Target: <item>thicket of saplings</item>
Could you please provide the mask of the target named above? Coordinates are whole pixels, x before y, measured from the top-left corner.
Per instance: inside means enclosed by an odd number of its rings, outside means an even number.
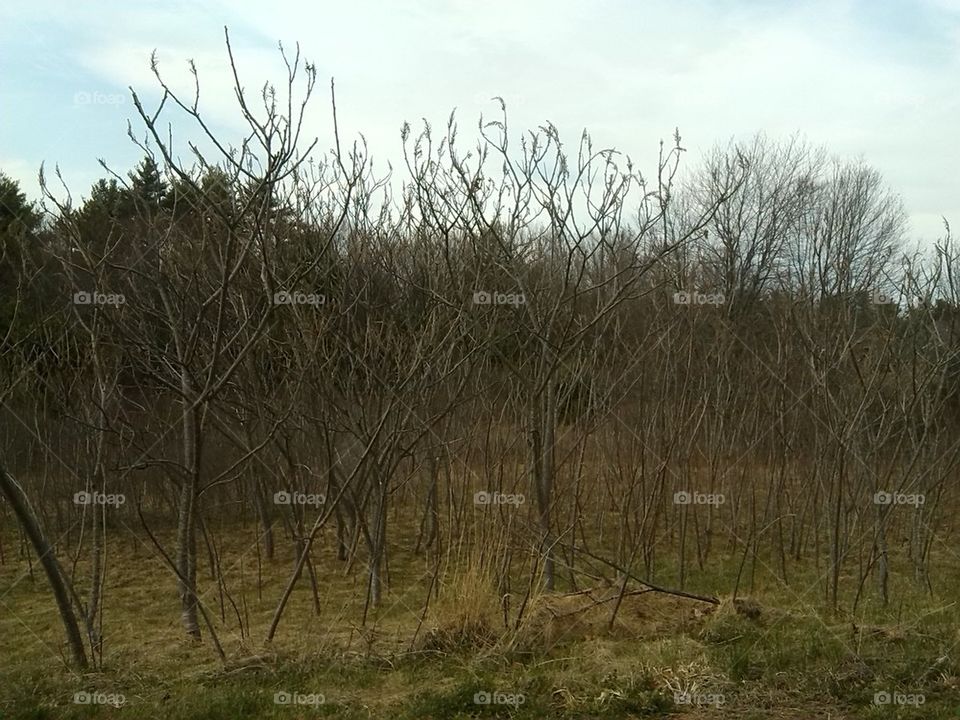
[[[222,632],[270,640],[306,620],[287,612],[294,591],[309,588],[319,613],[324,594],[346,574],[356,595],[354,624],[372,623],[392,594],[422,587],[408,627],[412,637],[446,588],[468,575],[503,607],[491,631],[516,629],[534,596],[604,586],[711,597],[741,593],[758,573],[789,585],[815,578],[824,610],[852,614],[863,600],[896,603],[890,577],[907,577],[931,594],[949,594],[936,570],[954,534],[960,414],[960,265],[948,231],[930,252],[909,249],[904,208],[869,166],[837,160],[797,139],[741,142],[689,161],[676,135],[647,176],[619,153],[595,148],[587,134],[571,148],[550,124],[523,135],[508,127],[506,109],[479,124],[477,143],[463,148],[453,116],[443,131],[402,129],[404,168],[379,176],[363,143],[345,144],[338,128],[326,156],[299,137],[316,73],[295,61],[285,87],[293,102],[237,91],[250,136],[232,150],[209,130],[196,104],[179,98],[157,73],[163,100],[149,109],[133,94],[144,133],[131,135],[147,156],[134,172],[97,183],[84,202],[73,203],[46,177],[43,216],[28,208],[3,228],[2,486],[3,562],[43,569],[75,664],[101,663],[112,619],[101,602],[115,550],[135,536],[169,572],[170,606],[184,633],[224,656]],[[195,160],[185,164],[163,128],[172,112],[199,131]],[[255,628],[237,605],[240,598],[273,608]],[[265,595],[261,577],[274,572],[285,579]],[[237,554],[247,557],[247,574],[236,574]]]

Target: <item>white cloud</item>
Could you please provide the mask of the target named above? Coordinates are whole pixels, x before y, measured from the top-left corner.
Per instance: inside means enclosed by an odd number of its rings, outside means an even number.
[[[914,37],[855,0],[819,0],[803,3],[709,3],[704,0],[653,0],[642,4],[610,0],[489,0],[410,0],[406,2],[309,3],[280,0],[271,3],[217,0],[203,6],[151,3],[116,7],[115,12],[72,16],[89,38],[77,60],[79,67],[111,84],[149,90],[157,87],[146,62],[151,50],[158,47],[162,70],[177,90],[191,90],[185,59],[194,58],[201,73],[201,105],[216,126],[238,134],[243,127],[230,86],[221,26],[230,25],[244,86],[255,93],[263,82],[284,77],[275,41],[282,39],[290,51],[298,39],[305,57],[316,62],[320,78],[308,130],[319,136],[321,149],[332,143],[327,80],[336,75],[341,130],[348,135],[364,133],[376,158],[399,160],[401,122],[426,117],[439,126],[457,105],[464,143],[481,110],[497,111],[489,96],[505,96],[514,128],[533,127],[549,117],[572,143],[586,125],[599,145],[616,145],[650,169],[660,140],[678,126],[692,151],[761,130],[777,136],[800,132],[838,154],[864,157],[879,168],[915,214],[916,229],[928,236],[940,233],[930,220],[933,212],[960,218],[955,168],[960,165],[960,144],[952,140],[959,97],[955,77],[960,67],[960,0],[917,0],[916,7],[901,9],[926,20],[927,35]]]

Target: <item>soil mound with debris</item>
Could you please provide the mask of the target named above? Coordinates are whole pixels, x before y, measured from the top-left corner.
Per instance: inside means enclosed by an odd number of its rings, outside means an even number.
[[[567,642],[591,637],[610,636],[622,639],[664,637],[692,631],[698,627],[706,617],[716,611],[718,605],[707,601],[667,594],[648,589],[629,591],[622,595],[614,588],[588,590],[560,595],[543,595],[535,599],[522,621],[518,632],[519,638],[524,644],[549,648]]]

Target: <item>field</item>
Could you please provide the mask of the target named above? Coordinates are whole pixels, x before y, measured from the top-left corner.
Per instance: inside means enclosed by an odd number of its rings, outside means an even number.
[[[410,720],[473,718],[958,718],[960,706],[960,252],[949,231],[924,246],[912,244],[905,205],[875,168],[794,137],[731,140],[691,159],[679,130],[655,144],[648,168],[580,133],[571,140],[550,122],[518,133],[502,100],[465,134],[455,113],[443,124],[400,125],[400,162],[388,164],[338,120],[336,85],[330,81],[327,139],[306,138],[319,67],[281,44],[279,85],[245,86],[226,30],[229,93],[240,129],[211,121],[192,60],[187,83],[168,81],[155,53],[148,64],[155,87],[131,91],[129,135],[141,160],[125,175],[109,170],[84,194],[71,195],[58,168],[41,177],[42,202],[28,200],[17,182],[0,172],[0,720],[119,717],[178,720],[317,717]],[[95,106],[109,96],[80,92],[78,100]]]
[[[498,598],[490,572],[492,555],[510,550],[511,542],[460,558],[443,558],[439,577],[435,552],[413,553],[417,527],[408,525],[395,537],[385,601],[363,621],[363,573],[345,572],[328,537],[315,551],[320,605],[315,608],[309,581],[302,577],[273,642],[263,641],[295,554],[290,538],[278,539],[274,562],[258,556],[256,523],[234,523],[216,529],[220,584],[207,567],[201,571],[202,601],[215,620],[226,657],[222,663],[208,645],[184,639],[175,612],[174,580],[134,516],[126,514],[108,531],[106,584],[103,591],[103,658],[99,673],[71,670],[44,577],[27,559],[8,523],[3,538],[0,688],[2,718],[163,717],[173,718],[308,717],[428,719],[484,717],[545,718],[723,717],[756,718],[955,718],[960,707],[960,611],[942,589],[958,586],[960,566],[952,549],[939,546],[935,563],[942,571],[931,597],[908,576],[890,579],[897,603],[884,608],[869,592],[853,615],[844,596],[840,613],[829,612],[817,568],[795,571],[788,586],[776,575],[770,558],[751,558],[742,571],[740,553],[714,557],[705,568],[690,568],[685,589],[719,599],[719,605],[651,590],[638,582],[600,583],[574,591],[524,593],[522,574],[508,597]],[[666,566],[656,577],[658,586],[677,587],[677,575]],[[733,599],[731,580],[742,574],[740,597]],[[75,693],[90,693],[93,705],[74,703]],[[287,693],[294,706],[275,703],[276,693]],[[485,692],[504,704],[477,704]],[[90,572],[81,561],[76,570],[80,577]]]

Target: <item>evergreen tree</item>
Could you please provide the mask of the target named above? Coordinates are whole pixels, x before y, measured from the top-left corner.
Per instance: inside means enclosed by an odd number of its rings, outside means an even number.
[[[32,203],[28,201],[18,182],[0,171],[0,340],[4,337],[14,315],[16,304],[20,301],[25,290],[19,280],[23,274],[23,267],[28,261],[40,225],[41,217]]]
[[[129,173],[130,183],[129,197],[132,204],[132,210],[143,214],[152,215],[167,206],[166,202],[169,192],[169,185],[163,177],[159,167],[154,159],[149,156],[145,156],[135,169]]]
[[[28,232],[34,232],[40,225],[40,216],[32,203],[27,201],[25,194],[21,191],[19,183],[0,171],[0,233],[4,236],[20,228]]]

